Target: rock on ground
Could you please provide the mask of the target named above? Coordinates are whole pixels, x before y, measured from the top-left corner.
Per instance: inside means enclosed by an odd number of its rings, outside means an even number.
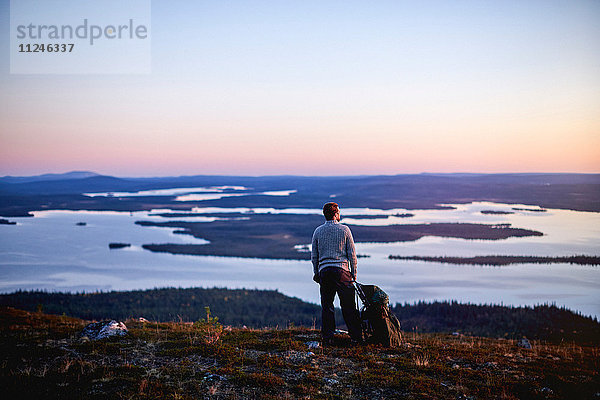
[[[523,338],[518,342],[518,346],[523,348],[526,349],[532,349],[532,346],[530,342],[527,338]]]
[[[90,340],[98,340],[106,338],[113,336],[123,336],[127,334],[128,330],[126,326],[123,322],[118,322],[114,320],[107,320],[88,324],[81,333],[81,338],[86,337]]]

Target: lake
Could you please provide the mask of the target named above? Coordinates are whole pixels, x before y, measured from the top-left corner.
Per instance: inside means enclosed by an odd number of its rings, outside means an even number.
[[[414,261],[389,260],[387,255],[429,256],[519,255],[564,256],[577,254],[600,255],[600,213],[550,209],[543,211],[533,206],[483,202],[448,206],[454,208],[439,210],[412,210],[342,209],[342,222],[352,225],[405,224],[444,222],[465,222],[495,224],[511,223],[513,227],[543,231],[544,236],[511,238],[499,241],[428,237],[413,242],[379,243],[357,243],[357,253],[370,256],[359,260],[359,282],[379,284],[389,295],[391,303],[442,300],[458,300],[462,302],[513,305],[530,305],[551,303],[600,318],[600,267],[563,264],[520,264],[500,267],[456,265]],[[141,245],[153,243],[208,243],[188,235],[174,234],[171,228],[143,227],[134,223],[140,220],[164,221],[168,219],[155,215],[169,210],[154,210],[148,212],[40,211],[32,218],[9,218],[18,225],[0,225],[0,292],[6,293],[21,289],[43,289],[51,291],[80,291],[145,289],[159,287],[212,287],[276,289],[285,294],[316,303],[319,299],[318,286],[312,282],[312,266],[309,261],[270,260],[204,256],[174,255],[143,250]],[[199,208],[190,212],[255,212],[321,214],[319,209],[255,209]],[[177,221],[210,222],[216,218],[203,216],[176,217]],[[110,242],[131,243],[131,247],[117,250],[107,247]],[[489,210],[512,213],[508,214],[481,214]],[[269,193],[274,196],[290,194],[285,191]],[[415,214],[409,218],[398,216],[407,213]]]

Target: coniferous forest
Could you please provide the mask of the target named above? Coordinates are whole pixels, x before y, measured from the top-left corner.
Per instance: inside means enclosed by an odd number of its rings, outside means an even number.
[[[320,325],[320,306],[284,295],[278,291],[214,288],[210,289],[198,288],[166,288],[149,290],[114,292],[74,293],[53,293],[41,291],[20,291],[10,294],[0,295],[0,305],[32,311],[42,311],[46,313],[73,316],[89,320],[140,318],[157,321],[196,321],[206,317],[205,307],[210,307],[211,314],[218,317],[223,325],[244,326],[256,328],[269,327],[285,328],[291,325],[311,327]],[[596,320],[553,305],[541,305],[534,307],[513,307],[498,305],[483,305],[461,304],[457,302],[421,302],[414,304],[397,304],[391,307],[406,332],[442,332],[505,338],[529,338],[556,342],[571,341],[582,343],[600,343],[600,323]],[[342,327],[341,313],[337,312],[339,324]]]

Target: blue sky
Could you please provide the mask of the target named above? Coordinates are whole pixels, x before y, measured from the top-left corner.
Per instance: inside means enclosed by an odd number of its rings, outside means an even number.
[[[261,174],[332,174],[438,172],[600,172],[600,1],[374,1],[152,1],[152,73],[136,75],[10,75],[9,70],[9,1],[0,1],[0,144],[0,176],[85,169],[121,175],[165,175],[190,173]]]

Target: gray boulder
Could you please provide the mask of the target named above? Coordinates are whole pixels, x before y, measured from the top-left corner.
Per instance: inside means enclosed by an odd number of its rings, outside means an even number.
[[[126,325],[122,322],[118,322],[114,320],[106,320],[102,321],[88,324],[83,330],[80,335],[82,339],[86,338],[90,340],[98,340],[103,339],[114,336],[123,336],[127,335],[128,331]]]
[[[530,342],[527,338],[523,338],[518,342],[518,346],[523,348],[526,349],[532,349],[532,346]]]

